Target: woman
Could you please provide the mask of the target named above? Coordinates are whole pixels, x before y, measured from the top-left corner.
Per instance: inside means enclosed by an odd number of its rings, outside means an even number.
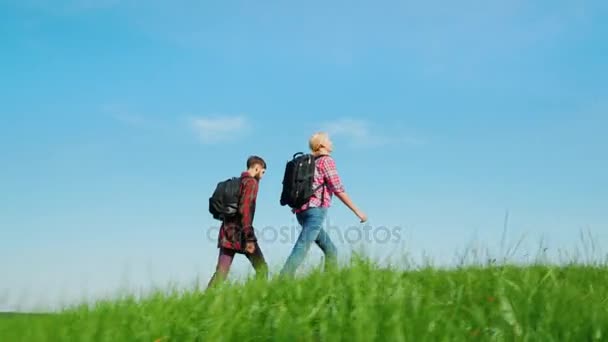
[[[333,149],[333,144],[327,133],[319,132],[310,137],[309,146],[311,153],[316,157],[316,165],[313,188],[317,190],[305,205],[293,211],[302,229],[294,247],[281,273],[283,275],[293,275],[304,259],[312,243],[315,242],[324,253],[326,268],[337,264],[337,250],[327,233],[323,228],[323,223],[331,206],[332,196],[336,195],[363,223],[367,221],[366,215],[355,206],[345,191],[337,170],[335,162],[331,156]]]

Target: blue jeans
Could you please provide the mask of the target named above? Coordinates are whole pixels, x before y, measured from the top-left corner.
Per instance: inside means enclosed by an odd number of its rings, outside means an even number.
[[[322,228],[327,212],[328,208],[319,208],[313,207],[296,214],[297,219],[302,228],[299,236],[280,274],[285,275],[292,276],[303,261],[313,242],[315,242],[323,252],[325,256],[325,263],[326,267],[335,265],[337,262],[337,250],[326,231]]]

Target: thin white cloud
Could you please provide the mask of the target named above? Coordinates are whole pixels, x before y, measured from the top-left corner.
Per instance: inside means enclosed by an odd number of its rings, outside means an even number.
[[[421,145],[425,143],[423,140],[412,136],[401,130],[396,126],[392,125],[385,127],[370,122],[366,120],[349,118],[341,118],[324,124],[321,129],[332,136],[347,139],[349,143],[356,147],[375,147],[396,144]]]
[[[75,0],[70,2],[71,8],[82,11],[95,10],[111,8],[115,7],[126,2],[127,1],[121,0]]]
[[[150,124],[150,120],[149,118],[134,111],[123,105],[117,104],[107,104],[102,107],[102,111],[110,116],[117,121],[123,124],[134,127],[138,127],[140,128]]]
[[[91,11],[104,10],[116,8],[122,5],[125,5],[131,1],[127,0],[58,0],[54,1],[34,0],[20,0],[19,5],[31,9],[42,10],[48,13],[56,15],[70,15],[79,14]]]
[[[122,113],[124,114],[119,114],[115,115],[115,118],[119,121],[123,123],[131,126],[140,127],[146,125],[147,121],[148,120],[144,117],[140,115],[131,113]]]
[[[220,116],[200,117],[191,119],[191,125],[197,134],[200,141],[207,144],[226,142],[231,142],[239,140],[250,131],[251,124],[245,116],[240,115],[238,116]]]

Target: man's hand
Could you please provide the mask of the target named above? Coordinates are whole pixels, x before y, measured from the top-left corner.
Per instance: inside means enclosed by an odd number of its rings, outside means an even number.
[[[245,251],[250,254],[253,254],[255,250],[255,243],[253,242],[247,242]]]

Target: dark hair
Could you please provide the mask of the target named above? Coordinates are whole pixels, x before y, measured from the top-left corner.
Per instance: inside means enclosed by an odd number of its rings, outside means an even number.
[[[257,156],[250,156],[247,160],[247,167],[248,169],[252,167],[257,164],[261,166],[264,169],[266,169],[266,163],[261,157]]]

